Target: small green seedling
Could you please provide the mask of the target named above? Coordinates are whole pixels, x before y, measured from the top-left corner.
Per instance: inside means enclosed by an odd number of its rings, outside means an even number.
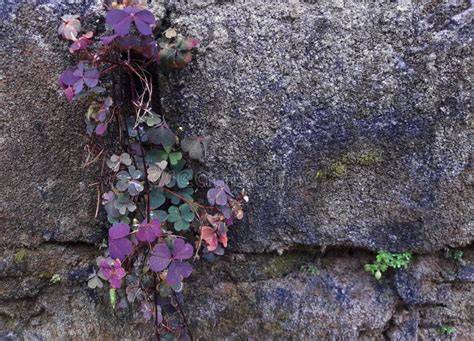
[[[368,272],[372,273],[377,280],[381,279],[383,273],[390,268],[396,268],[394,269],[402,268],[406,268],[411,261],[412,255],[410,252],[396,253],[392,253],[381,250],[377,254],[375,262],[371,264],[366,264],[363,269]]]
[[[54,284],[55,284],[60,282],[61,280],[61,278],[59,274],[55,274],[51,277],[50,282]]]
[[[438,329],[439,332],[443,334],[451,335],[455,333],[456,329],[453,326],[441,325]]]
[[[313,264],[309,263],[304,263],[300,268],[301,271],[304,272],[311,274],[315,274],[319,272],[318,268]]]
[[[460,250],[454,249],[447,249],[446,252],[446,256],[447,258],[451,258],[460,264],[460,265],[465,266],[466,264],[466,262],[463,257],[464,257],[464,252]]]

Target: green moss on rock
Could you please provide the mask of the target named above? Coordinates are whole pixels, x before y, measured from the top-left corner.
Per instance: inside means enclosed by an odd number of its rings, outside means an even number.
[[[21,249],[15,253],[14,257],[16,262],[19,263],[24,262],[27,256],[28,252],[26,249],[23,248]]]

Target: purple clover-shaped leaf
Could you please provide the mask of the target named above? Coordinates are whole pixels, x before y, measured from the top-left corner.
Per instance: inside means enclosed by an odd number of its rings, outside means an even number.
[[[120,259],[121,260],[125,259],[126,256],[130,254],[133,248],[132,242],[126,237],[130,234],[130,225],[122,223],[117,223],[112,226],[109,230],[109,253],[111,257]]]
[[[176,238],[173,242],[173,251],[172,253],[173,259],[178,260],[183,260],[191,258],[193,254],[193,249],[192,245],[187,243],[182,239]]]
[[[67,100],[70,101],[72,100],[75,94],[74,85],[80,79],[73,73],[77,70],[74,68],[68,68],[61,74],[58,81],[58,85],[62,88],[64,89],[65,95]]]
[[[192,266],[187,262],[179,262],[176,261],[172,262],[168,270],[167,276],[166,279],[167,283],[172,286],[176,285],[183,281],[184,278],[186,278],[190,276],[192,272]]]
[[[137,239],[140,241],[152,243],[153,242],[159,237],[160,237],[162,233],[161,228],[161,224],[159,220],[157,219],[152,219],[149,224],[146,219],[139,225],[137,234],[136,235]]]
[[[116,34],[124,36],[130,32],[132,22],[135,23],[136,28],[141,34],[146,35],[152,35],[152,29],[156,24],[156,20],[152,13],[146,10],[134,7],[127,7],[122,10],[120,9],[115,9],[108,12],[106,18],[106,24],[111,25]]]
[[[193,257],[193,248],[191,244],[185,243],[185,241],[181,239],[175,239],[173,242],[173,250],[171,253],[166,243],[160,243],[155,246],[152,251],[152,257],[150,257],[149,262],[150,267],[153,271],[158,272],[162,271],[169,266],[166,281],[171,286],[179,284],[184,278],[189,277],[192,271],[192,266],[183,260]]]
[[[84,84],[91,88],[95,87],[98,83],[99,78],[100,74],[97,68],[91,68],[85,69],[85,66],[83,62],[79,62],[76,70],[73,75],[79,78],[74,84],[74,88],[75,94],[77,94],[82,91]]]
[[[100,269],[99,270],[99,276],[106,280],[108,280],[112,288],[116,288],[116,289],[121,287],[121,280],[127,275],[124,269],[121,265],[121,261],[118,259],[105,258],[99,261],[99,265]]]
[[[112,43],[119,35],[117,34],[113,34],[115,35],[105,36],[104,36],[100,38],[103,45],[108,45]]]
[[[152,251],[152,255],[149,260],[149,264],[152,271],[158,272],[162,271],[168,267],[172,260],[172,256],[170,251],[168,247],[165,243],[160,243],[154,246]]]
[[[215,187],[211,189],[207,192],[207,196],[208,200],[211,205],[215,205],[215,204],[223,206],[228,204],[227,203],[228,197],[231,197],[232,195],[229,188],[224,182],[220,180],[215,180],[217,181],[213,181]]]

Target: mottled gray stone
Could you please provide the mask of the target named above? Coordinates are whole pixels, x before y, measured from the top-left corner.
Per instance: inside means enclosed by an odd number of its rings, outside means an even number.
[[[472,150],[472,137],[469,122],[469,74],[472,16],[466,1],[400,7],[397,3],[369,3],[348,0],[343,8],[325,1],[314,4],[249,2],[232,4],[227,2],[206,6],[198,6],[179,3],[170,7],[171,22],[182,31],[201,40],[201,47],[194,63],[187,70],[172,77],[165,105],[188,134],[205,134],[214,138],[204,170],[211,177],[227,178],[235,188],[244,187],[249,193],[251,200],[245,222],[231,232],[231,248],[236,251],[249,252],[290,248],[296,244],[357,246],[370,249],[407,250],[426,252],[438,250],[446,245],[466,245],[473,239],[472,213],[467,202],[472,196],[470,154]]]
[[[245,186],[251,197],[245,220],[231,231],[230,246],[232,252],[214,265],[200,263],[187,283],[184,306],[194,335],[213,340],[254,338],[266,340],[317,339],[372,340],[439,339],[438,325],[453,324],[460,339],[474,339],[472,316],[472,247],[465,248],[465,266],[432,253],[448,245],[468,245],[472,240],[472,166],[468,158],[473,146],[468,123],[470,86],[468,75],[472,13],[467,1],[428,1],[423,5],[402,5],[408,2],[380,4],[357,1],[278,4],[269,2],[169,1],[164,5],[155,2],[152,9],[185,33],[201,39],[201,47],[189,69],[170,76],[163,103],[173,124],[185,127],[185,134],[205,134],[214,138],[205,164],[197,165],[206,176],[228,178],[234,189]],[[89,14],[102,8],[94,1],[72,4],[65,1],[23,1],[9,1],[0,8],[2,160],[0,262],[0,340],[138,339],[150,336],[150,328],[138,329],[129,313],[112,311],[105,292],[87,289],[86,280],[105,232],[102,219],[94,219],[96,196],[94,185],[101,166],[84,169],[83,104],[67,104],[56,88],[57,75],[71,62],[55,32],[61,14]],[[362,266],[374,259],[367,251],[349,251],[353,247],[367,249],[411,250],[421,254],[407,271],[386,273],[378,283]],[[319,270],[315,275],[302,272],[300,266],[313,261]],[[90,29],[98,25],[97,16],[91,15],[87,19]],[[54,285],[49,279],[58,273],[62,280]],[[326,254],[317,250],[330,245]]]

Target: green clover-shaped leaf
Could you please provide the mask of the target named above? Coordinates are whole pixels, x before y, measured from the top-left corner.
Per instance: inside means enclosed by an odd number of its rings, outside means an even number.
[[[146,123],[147,126],[152,127],[158,125],[162,122],[160,115],[153,113],[148,113],[148,114],[141,118],[141,121]]]
[[[163,161],[169,160],[170,164],[173,165],[177,165],[178,161],[182,159],[182,153],[177,151],[173,151],[172,152],[171,147],[165,147],[164,150],[159,151],[159,157],[160,161],[165,160]]]
[[[166,199],[166,198],[163,192],[160,188],[155,188],[150,191],[150,208],[153,209],[159,208],[161,206],[165,203]]]
[[[186,203],[179,206],[179,208],[175,206],[170,206],[168,210],[168,221],[174,223],[174,229],[177,231],[185,230],[189,228],[190,224],[193,220],[195,216],[190,207],[189,204]]]
[[[160,210],[155,210],[150,212],[150,218],[151,220],[155,219],[159,219],[160,222],[164,222],[167,221],[168,215],[166,211]]]
[[[177,186],[181,189],[186,188],[189,184],[193,177],[193,171],[190,169],[185,169],[187,170],[183,170],[176,174],[176,182]]]

